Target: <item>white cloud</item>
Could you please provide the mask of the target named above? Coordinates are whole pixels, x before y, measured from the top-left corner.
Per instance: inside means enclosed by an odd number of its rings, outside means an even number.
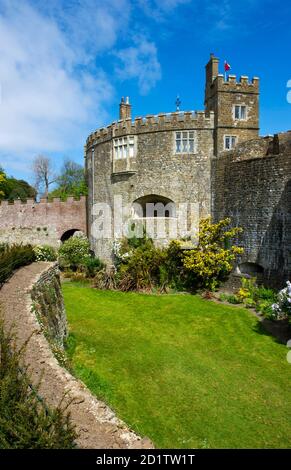
[[[139,5],[145,13],[147,15],[156,21],[164,21],[166,16],[173,12],[174,9],[184,4],[191,3],[192,0],[138,0]]]
[[[135,45],[116,52],[115,54],[120,63],[116,68],[116,72],[122,80],[133,79],[138,79],[138,82],[141,94],[147,94],[151,88],[155,86],[156,82],[161,79],[161,69],[157,54],[157,50],[155,44],[142,37],[137,37],[135,40]]]
[[[61,29],[66,35],[70,37],[70,42],[78,53],[79,60],[89,61],[95,56],[97,52],[108,50],[114,46],[119,35],[127,31],[129,23],[131,11],[131,4],[130,0],[65,0],[52,0],[45,2],[42,0],[34,0],[33,4],[37,6],[39,10],[54,19]]]
[[[161,18],[169,17],[174,9],[191,0],[20,0],[0,0],[0,163],[9,171],[16,169],[29,171],[29,161],[38,153],[69,153],[82,148],[85,138],[91,130],[108,121],[110,117],[108,111],[115,96],[116,80],[132,79],[137,81],[141,94],[147,94],[161,77],[161,68],[155,43],[149,39],[149,31],[144,21],[146,11],[154,13]],[[116,76],[112,75],[115,66]]]
[[[113,89],[105,74],[96,67],[93,74],[80,66],[80,58],[64,33],[53,19],[45,16],[25,2],[20,3],[1,1],[0,20],[0,74],[1,92],[0,115],[0,146],[1,164],[8,168],[22,168],[22,157],[29,158],[40,152],[63,152],[83,144],[85,136],[90,129],[90,123],[96,122],[96,126],[102,124],[106,116],[106,104],[112,99]]]

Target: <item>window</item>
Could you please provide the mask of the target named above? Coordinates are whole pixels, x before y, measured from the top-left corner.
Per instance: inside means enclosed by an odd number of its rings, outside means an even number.
[[[246,106],[242,105],[236,105],[234,111],[234,115],[236,120],[246,120]]]
[[[134,157],[135,153],[135,145],[134,136],[127,136],[123,137],[114,139],[114,159],[125,159]]]
[[[178,153],[194,153],[195,151],[194,136],[194,131],[178,131],[175,136],[176,140],[175,152]]]
[[[224,136],[224,149],[226,150],[230,150],[234,148],[236,144],[237,138],[236,136]]]

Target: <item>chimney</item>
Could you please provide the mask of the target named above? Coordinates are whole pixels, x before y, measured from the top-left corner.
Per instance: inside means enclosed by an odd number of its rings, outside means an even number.
[[[125,101],[123,96],[121,102],[119,106],[119,118],[120,120],[124,120],[128,118],[131,118],[131,105],[129,101],[129,97],[126,97]]]
[[[215,57],[213,53],[210,54],[210,59],[206,66],[206,74],[205,95],[205,104],[207,111],[208,109],[209,99],[211,96],[211,86],[214,80],[217,76],[219,72],[219,59]]]

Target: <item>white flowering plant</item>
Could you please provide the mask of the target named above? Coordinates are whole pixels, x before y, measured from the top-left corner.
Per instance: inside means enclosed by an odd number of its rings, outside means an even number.
[[[116,264],[118,264],[130,257],[132,250],[130,250],[128,244],[123,241],[115,240],[113,242],[112,248],[113,256],[114,254]]]
[[[84,236],[78,236],[76,237],[71,237],[62,244],[59,250],[59,260],[61,267],[70,268],[74,270],[78,269],[79,266],[83,266],[90,257],[90,246],[88,238]]]
[[[33,247],[33,249],[35,256],[36,261],[54,261],[57,259],[57,255],[56,250],[52,247],[48,245],[38,245]]]
[[[278,295],[278,299],[276,303],[272,304],[272,317],[277,320],[288,319],[286,318],[291,317],[291,282],[287,280],[286,285],[286,287],[279,291]]]

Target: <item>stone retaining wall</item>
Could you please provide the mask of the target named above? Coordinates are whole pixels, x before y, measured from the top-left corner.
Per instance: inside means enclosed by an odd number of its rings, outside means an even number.
[[[16,336],[16,345],[18,350],[30,337],[24,353],[23,362],[27,367],[31,382],[36,387],[40,380],[39,393],[49,407],[57,407],[64,398],[64,405],[69,404],[68,410],[78,435],[77,446],[83,448],[107,449],[112,448],[153,448],[151,442],[147,438],[142,439],[130,430],[122,421],[118,419],[110,408],[91,394],[84,384],[77,380],[66,370],[60,366],[53,354],[32,308],[33,302],[39,301],[42,306],[41,311],[44,318],[48,315],[48,324],[59,338],[63,337],[66,331],[62,295],[59,286],[59,275],[55,263],[39,262],[20,269],[14,275],[0,290],[0,301],[1,311],[4,316],[4,325],[8,330],[12,325]],[[55,296],[59,297],[56,303],[57,312],[54,318],[49,318],[50,309],[47,303],[54,302]],[[49,288],[51,297],[46,297]]]

